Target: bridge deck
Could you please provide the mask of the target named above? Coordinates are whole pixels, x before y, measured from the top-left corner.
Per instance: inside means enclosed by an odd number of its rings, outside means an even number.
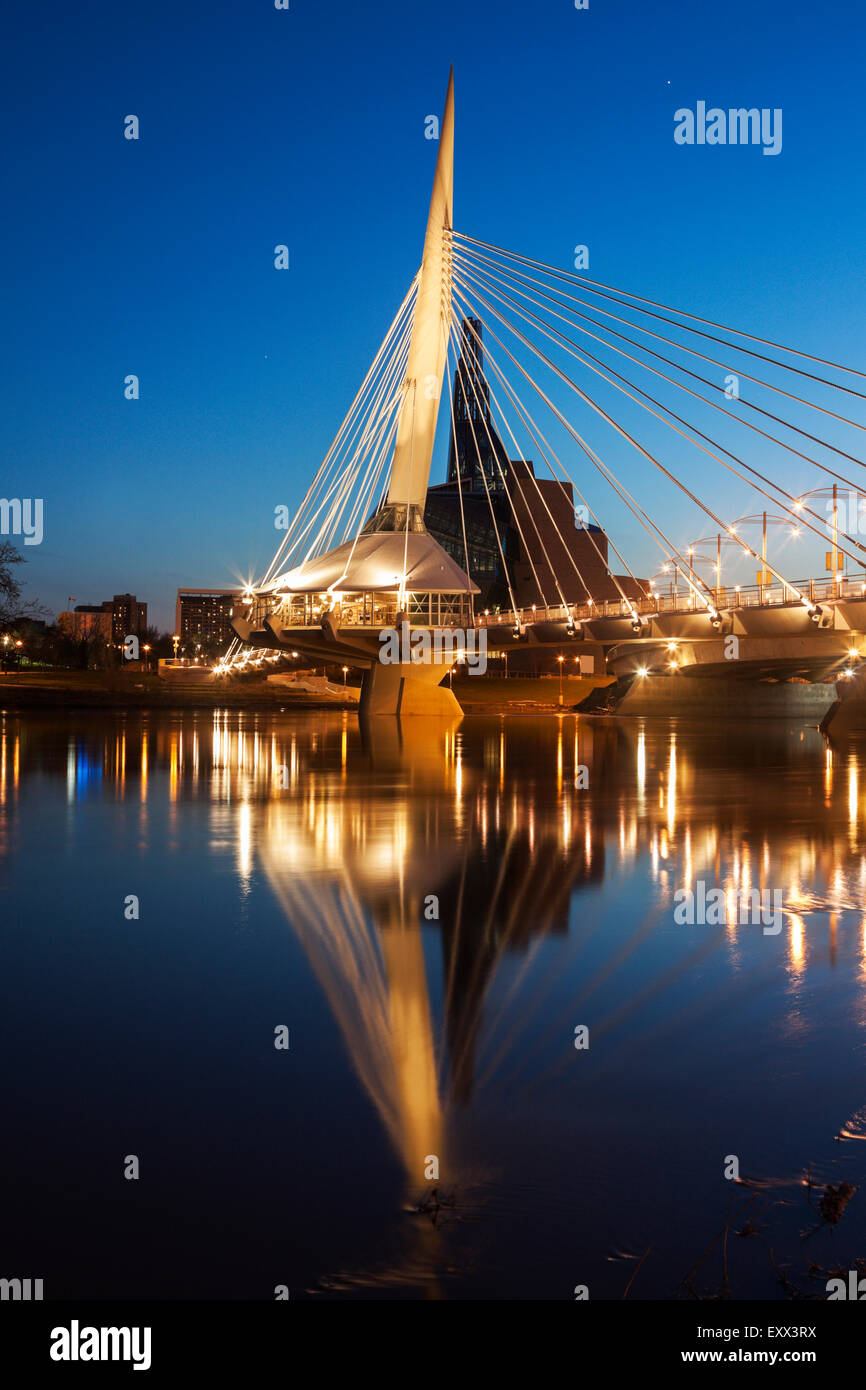
[[[842,599],[862,600],[866,595],[866,577],[831,581],[810,579],[796,582],[792,585],[715,587],[706,594],[718,610],[729,612],[737,609],[772,608],[801,605],[802,601],[797,592],[813,604]],[[626,617],[634,610],[642,616],[704,613],[707,606],[690,590],[679,595],[658,593],[641,599],[594,602],[572,605],[537,605],[517,611],[520,623],[551,622]],[[511,623],[515,619],[511,609],[503,612],[475,614],[476,627],[488,627]]]

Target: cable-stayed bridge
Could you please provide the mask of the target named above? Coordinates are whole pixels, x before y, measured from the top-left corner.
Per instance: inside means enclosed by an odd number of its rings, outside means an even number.
[[[446,713],[459,707],[441,682],[455,655],[421,645],[422,633],[486,633],[489,649],[591,643],[603,650],[607,671],[623,680],[697,677],[759,682],[855,677],[866,642],[866,548],[859,539],[859,477],[865,372],[537,261],[459,232],[453,225],[454,76],[448,84],[422,262],[363,382],[266,572],[244,595],[245,610],[234,622],[237,638],[218,670],[225,671],[292,653],[315,662],[363,669],[362,710],[371,713]],[[430,470],[446,370],[453,379],[448,497],[454,526],[439,538],[426,522]],[[659,557],[659,573],[652,581],[635,575],[618,540],[613,508]],[[673,499],[690,510],[716,550],[716,562],[675,538],[668,516]],[[787,554],[793,537],[820,539],[830,575],[797,579]],[[383,661],[381,634],[407,624],[416,659]],[[728,497],[733,483],[760,510],[754,517],[732,519]],[[739,559],[758,582],[730,583]],[[623,480],[625,460],[638,460],[640,483]],[[495,569],[498,601],[482,585]],[[750,525],[763,517],[760,542]]]

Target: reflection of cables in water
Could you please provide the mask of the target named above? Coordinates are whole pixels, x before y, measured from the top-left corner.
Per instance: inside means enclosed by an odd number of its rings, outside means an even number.
[[[637,948],[647,942],[664,923],[658,914],[647,914],[614,958],[599,969],[583,990],[550,1025],[543,1037],[536,1038],[531,1048],[521,1053],[520,1064],[507,1076],[502,1076],[492,1096],[505,1092],[513,1094],[515,1086],[528,1083],[527,1070],[538,1064],[553,1043],[563,1048],[556,1063],[545,1071],[530,1073],[533,1088],[548,1084],[572,1071],[575,1062],[568,1044],[569,1025],[588,1022],[580,1013],[587,999],[633,957]],[[744,999],[759,998],[776,971],[775,963],[768,960],[763,969],[751,972],[747,985],[737,979],[731,979],[709,992],[684,1004],[678,1001],[667,1017],[654,1026],[640,1031],[640,1045],[642,1050],[665,1038],[686,1031],[689,1023],[701,1021],[712,1011],[721,1011],[731,1002],[741,1007]],[[708,935],[686,955],[632,994],[616,1009],[594,1022],[590,1030],[590,1046],[621,1027],[644,1006],[685,977],[692,975],[698,966],[725,947],[725,940]],[[634,1039],[625,1036],[618,1046],[606,1052],[602,1061],[593,1060],[592,1079],[593,1085],[622,1069],[625,1054],[636,1045]]]

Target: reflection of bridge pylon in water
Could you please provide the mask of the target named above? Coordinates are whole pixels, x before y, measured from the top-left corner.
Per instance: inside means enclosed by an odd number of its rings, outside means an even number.
[[[348,1055],[400,1161],[410,1197],[437,1183],[429,1176],[431,1157],[437,1160],[441,1183],[453,1186],[456,1161],[450,1136],[451,1107],[467,1105],[473,1093],[478,1038],[491,986],[506,955],[515,953],[525,961],[510,989],[517,991],[539,944],[550,935],[566,935],[570,894],[580,884],[599,880],[603,873],[603,844],[590,839],[572,844],[570,823],[559,805],[524,815],[516,804],[494,818],[486,804],[491,788],[478,789],[476,808],[464,807],[465,786],[455,734],[440,727],[434,740],[424,726],[412,720],[403,738],[392,747],[374,726],[367,746],[378,778],[411,770],[415,796],[395,801],[390,788],[377,797],[366,758],[359,771],[364,797],[361,815],[349,780],[342,796],[268,803],[256,842],[267,877],[309,960],[337,1024]],[[441,1025],[434,1014],[424,949],[425,929],[441,941],[443,981]],[[438,917],[427,921],[424,906],[432,894],[438,899]],[[592,761],[593,731],[587,730],[580,755]],[[428,790],[429,801],[417,795],[419,787]]]
[[[792,523],[790,533],[827,544],[828,520],[814,509],[814,470],[857,493],[850,466],[866,466],[855,450],[864,425],[835,406],[866,401],[866,373],[493,246],[453,228],[454,92],[449,79],[421,266],[352,405],[263,579],[247,592],[245,612],[233,622],[238,638],[221,669],[291,650],[317,665],[342,664],[363,670],[362,713],[456,713],[456,701],[439,682],[460,651],[467,629],[482,629],[497,652],[519,645],[591,642],[604,652],[609,672],[623,678],[737,677],[825,681],[848,671],[851,650],[859,661],[866,632],[866,546],[832,516],[832,579],[791,580],[780,553],[759,555],[704,491],[724,470]],[[445,368],[456,370],[459,435],[476,459],[452,469],[459,519],[438,541],[424,522],[431,462]],[[661,557],[661,585],[637,579],[574,475],[569,456],[602,481]],[[718,567],[712,583],[696,571],[688,545],[672,538],[664,489],[699,516],[747,569],[737,584]],[[641,482],[626,484],[570,415],[576,405],[591,428],[614,431],[617,452],[637,455]],[[407,622],[416,656],[383,665],[378,634]],[[493,561],[507,599],[497,611],[474,612],[483,565]],[[507,513],[539,602],[525,606],[502,524]],[[636,427],[613,416],[612,401],[663,440],[643,442]],[[552,477],[558,505],[526,456],[531,452]],[[686,416],[657,395],[672,390],[687,395]],[[742,430],[762,457],[758,468],[741,453]],[[490,381],[466,365],[481,360],[481,326]],[[565,532],[576,516],[585,540],[582,551]],[[448,634],[446,649],[424,650],[432,632]],[[672,441],[689,466],[663,461]],[[655,482],[651,503],[638,495],[648,476]],[[615,574],[606,557],[609,543],[625,573]],[[480,525],[478,501],[489,507],[489,523]],[[593,378],[601,383],[598,398],[587,388]],[[823,437],[829,421],[839,442]]]

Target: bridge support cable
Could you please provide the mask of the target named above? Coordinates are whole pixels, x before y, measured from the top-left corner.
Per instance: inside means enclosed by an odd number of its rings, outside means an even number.
[[[357,539],[371,509],[371,501],[383,472],[397,430],[403,395],[402,390],[396,396],[393,409],[389,412],[390,424],[386,418],[380,431],[380,442],[377,452],[372,455],[365,479],[358,490],[351,514],[343,529],[339,543],[343,543],[351,538]]]
[[[553,480],[558,485],[569,505],[573,505],[573,496],[577,496],[594,523],[604,532],[604,528],[585,496],[567,470],[525,405],[516,394],[499,366],[488,344],[485,348],[485,357],[520,418],[534,444],[536,450],[547,466]],[[608,560],[602,551],[591,531],[587,530],[587,536],[601,564],[617,588],[624,603],[631,608],[633,602],[625,593],[617,578],[610,569]],[[640,588],[640,583],[608,533],[606,533],[609,545],[636,585]],[[591,594],[591,588],[584,578],[571,552],[565,547],[567,553],[579,581],[587,594]],[[552,522],[553,518],[538,484],[538,480],[534,479],[541,500]],[[558,478],[551,462],[552,456],[564,478]],[[572,487],[572,496],[567,493],[566,482]],[[495,334],[488,327],[487,332],[499,342]],[[466,306],[477,317],[471,305]]]
[[[674,483],[682,492],[723,529],[728,530],[728,526],[695,494],[662,464],[585,392],[565,373],[511,324],[492,306],[482,297],[480,301],[500,321],[543,362],[554,372],[556,376],[587,404],[645,458]],[[558,410],[550,399],[516,361],[509,352],[509,356],[539,393],[554,412],[561,423],[603,471],[610,482],[610,471],[586,445],[563,414]],[[715,611],[715,601],[708,586],[704,585],[708,597],[704,599],[714,616],[718,616]],[[640,513],[659,535],[664,535],[653,521],[647,516],[646,512],[639,508]],[[778,576],[781,582],[802,599],[798,589],[782,576]],[[675,547],[665,537],[665,543],[673,549],[674,553],[678,553]],[[696,593],[701,592],[692,585]],[[740,542],[744,549],[749,548]],[[497,339],[503,347],[501,340]]]
[[[388,460],[405,391],[405,375],[419,279],[416,274],[331,445],[290,524],[263,578],[251,587],[253,594],[274,589],[279,571],[290,568],[307,544],[301,565],[325,549],[348,511],[343,537],[347,538],[356,523],[359,535],[370,500]],[[267,655],[254,656],[236,637],[215,669],[221,672],[261,664]],[[280,660],[280,654],[266,658]]]
[[[545,559],[547,566],[563,607],[568,607],[558,580],[557,574],[538,526],[533,509],[527,504],[521,480],[516,472],[513,477],[527,514],[532,522],[538,542]],[[527,555],[545,609],[549,608],[532,556],[531,550],[527,547],[514,501],[509,495],[506,481],[496,451],[492,450],[505,494],[509,499],[511,510]],[[490,388],[490,397],[499,415],[505,430],[510,437],[519,461],[526,463],[521,450],[502,411],[494,392]],[[474,379],[470,376],[473,391],[476,401],[479,405]]]
[[[768,500],[787,511],[793,521],[823,537],[824,532],[803,519],[804,511],[820,523],[823,519],[809,507],[797,507],[797,497],[757,470],[716,440],[601,360],[575,344],[557,329],[549,327],[538,317],[485,284],[483,288],[501,303],[507,301],[515,308],[520,318],[531,326],[539,328],[554,344],[563,346],[570,355],[672,430],[750,486]],[[774,489],[779,497],[767,492],[750,478],[726,462],[713,450],[719,450],[748,472]],[[669,415],[693,433],[715,447],[711,449],[691,438],[675,425],[657,413],[653,406]],[[866,546],[844,531],[843,535],[853,548],[866,555]],[[651,402],[649,407],[618,383],[623,382]],[[458,284],[468,283],[478,289],[480,283],[474,275],[467,283],[459,273],[456,278]],[[839,545],[838,548],[857,564],[863,564],[862,559]],[[509,323],[509,330],[529,346],[529,341]],[[592,363],[600,363],[618,380],[613,380]],[[841,479],[854,489],[855,484],[846,479]]]
[[[341,464],[342,471],[335,477],[331,490],[333,494],[328,511],[302,561],[302,565],[328,548],[358,483],[362,466],[366,459],[366,466],[360,486],[363,487],[377,455],[382,435],[387,429],[393,415],[399,412],[404,393],[403,387],[398,385],[405,376],[411,321],[400,343],[388,363],[362,423],[352,456]]]
[[[420,275],[416,274],[341,425],[298,509],[288,530],[258,586],[264,588],[277,571],[302,519],[321,490],[327,477],[335,471],[337,463],[347,444],[355,434],[359,424],[364,418],[364,401],[370,394],[383,365],[391,356],[397,343],[401,342],[411,323],[414,304]]]
[[[303,528],[295,537],[294,543],[284,561],[285,568],[310,534],[323,509],[329,507],[301,561],[302,565],[326,547],[356,489],[361,498],[366,498],[373,488],[386,456],[388,433],[400,408],[403,392],[400,384],[404,376],[411,319],[385,369],[367,409],[366,416],[353,431],[354,453],[350,459],[339,458],[339,469],[315,510],[309,515]],[[361,466],[365,458],[368,464],[361,477]],[[356,438],[359,429],[361,438]]]
[[[679,351],[699,358],[728,372],[732,370],[730,363],[708,355],[666,336],[654,332],[643,325],[624,318],[570,295],[555,287],[547,286],[543,291],[544,297],[564,308],[563,299],[593,310],[646,336],[671,345]],[[779,424],[802,437],[819,444],[830,451],[862,466],[866,466],[863,460],[762,407],[742,396],[737,396],[738,403]],[[866,429],[863,425],[762,379],[738,367],[737,374],[772,392],[782,395],[796,403],[836,419],[857,429]],[[624,334],[620,334],[587,315],[579,314],[574,310],[567,310],[575,319],[580,318],[621,338],[645,353],[662,361],[724,393],[724,388],[693,372],[684,366],[638,342]],[[507,278],[514,288],[527,282],[535,286],[544,284],[531,277],[519,278],[509,265],[502,266],[483,257],[484,264],[476,257],[467,262],[477,270],[487,270],[491,265],[499,275]],[[620,306],[640,312],[637,305],[624,305]],[[580,284],[579,277],[574,277],[573,283]],[[549,292],[553,289],[557,298]],[[461,254],[457,251],[454,258]],[[468,258],[463,257],[464,264]]]
[[[472,310],[502,350],[566,431],[572,437],[593,465],[629,509],[649,536],[671,563],[681,559],[684,568],[690,568],[676,547],[617,478],[534,379],[517,360],[483,317],[477,310]],[[684,575],[693,594],[715,615],[715,601],[710,589],[699,575]],[[633,600],[627,596],[613,573],[608,572],[619,590],[624,603],[629,607],[633,620],[639,620]],[[557,460],[576,493],[585,501],[582,493],[559,460]],[[628,570],[628,566],[614,543],[609,541],[616,555]],[[590,515],[595,515],[589,507]]]
[[[478,412],[483,422],[488,442],[506,497],[508,496],[506,482],[484,409],[479,398],[474,380],[469,373],[470,384]],[[510,508],[544,606],[548,607],[546,597],[532,557],[532,553],[526,542],[521,525],[512,501],[509,499]],[[472,420],[470,414],[469,422],[481,474],[492,519],[495,525],[495,516],[486,476]],[[467,346],[466,336],[456,316],[452,321],[464,354]],[[518,612],[515,607],[515,620]]]
[[[712,334],[642,307],[649,304],[693,321],[717,327],[746,339],[775,347],[781,351],[866,379],[866,372],[766,340],[737,329],[724,327],[700,316],[624,291],[605,286],[587,277],[568,272],[468,236],[455,230],[451,235],[466,245],[477,246],[513,261],[530,266],[552,278],[580,287],[583,291],[616,303],[622,308],[668,323],[682,331],[691,333],[766,362],[772,365],[866,401],[865,393],[843,383],[836,382]],[[840,419],[862,430],[866,430],[866,426],[837,415]],[[815,409],[823,409],[806,400],[803,403]]]
[[[725,387],[689,369],[676,361],[647,347],[588,316],[566,309],[566,315],[556,312],[527,292],[520,283],[510,278],[498,268],[494,272],[455,252],[455,263],[462,273],[477,275],[488,290],[492,289],[491,280],[501,288],[503,282],[523,298],[548,314],[573,328],[719,412],[726,420],[735,422],[771,441],[850,487],[857,487],[854,482],[813,457],[705,396],[682,382],[636,357],[604,338],[587,330],[578,320],[585,320],[609,335],[628,343],[639,351],[674,368],[679,372],[725,396]],[[738,395],[737,404],[757,413],[862,467],[866,467],[865,461],[800,428],[787,420]],[[554,296],[538,291],[546,299],[561,309],[566,307]],[[517,308],[521,308],[503,291],[504,297]],[[612,370],[608,363],[601,363]]]
[[[511,387],[495,360],[488,345],[485,350],[486,358],[525,427],[538,452],[546,464],[554,481],[558,484],[570,507],[573,507],[573,496],[575,492],[592,518],[599,525],[598,519],[558,459],[559,467],[564,474],[567,482],[571,483],[573,494],[569,496],[562,480],[557,478],[546,452],[539,438],[540,431],[537,430],[528,411]],[[609,569],[609,563],[602,551],[591,531],[587,531],[590,542],[603,568],[607,572],[617,588],[623,601],[631,608],[632,604],[619,582]],[[591,587],[584,577],[563,537],[559,536],[580,585],[587,595],[591,598]],[[558,535],[558,529],[546,500],[540,488],[538,478],[531,474],[539,499]],[[612,541],[608,541],[634,581],[638,582]],[[460,296],[461,302],[470,317],[477,316],[474,307]],[[496,403],[500,415],[507,428],[507,423],[493,391],[491,389],[491,397]],[[564,607],[569,607],[558,584],[556,584]],[[542,434],[540,437],[549,452],[554,452]],[[508,431],[514,441],[514,437],[509,427]],[[550,566],[550,559],[545,550],[546,557]]]
[[[645,458],[663,473],[686,496],[737,543],[745,553],[754,556],[754,552],[736,533],[729,524],[723,521],[708,504],[704,501],[642,445],[586,392],[581,388],[517,328],[502,316],[496,308],[480,295],[476,286],[475,294],[483,305],[522,343],[599,416],[604,419]],[[797,585],[783,575],[767,561],[766,569],[788,590],[792,593],[812,612],[814,608],[812,601],[802,594]],[[755,487],[754,483],[694,440],[689,439],[682,431],[650,410],[652,414],[702,451],[713,457],[727,469]],[[455,277],[457,284],[464,284],[460,275]],[[607,380],[596,368],[589,368]],[[548,338],[553,336],[549,331],[544,330]],[[572,352],[580,360],[579,354]],[[859,542],[851,542],[859,547]],[[857,562],[857,557],[849,556]],[[615,386],[615,382],[608,383]]]
[[[473,422],[470,415],[468,422],[484,487],[498,548],[503,567],[503,572],[508,590],[515,623],[515,629],[519,628],[519,611],[516,603],[512,581],[509,573],[495,512],[491,501],[489,487]],[[452,334],[455,345],[454,349],[456,357],[458,348],[462,341],[462,333],[455,314],[452,318]]]
[[[406,392],[398,383],[405,370],[405,358],[395,363],[391,380],[383,384],[381,396],[372,404],[370,415],[354,453],[344,466],[346,471],[336,480],[330,507],[302,564],[337,543],[337,533],[343,525],[341,540],[346,540],[351,532],[352,519],[357,515],[358,502],[374,489],[385,441],[390,434]],[[349,521],[344,523],[344,516],[354,497],[355,501]]]
[[[371,501],[386,461],[390,456],[399,421],[399,401],[398,409],[394,411],[389,430],[379,451],[376,468],[369,484],[359,494],[353,514],[343,534],[343,541],[347,540],[355,523],[355,516],[359,518],[343,573],[337,581],[329,587],[331,592],[342,581],[350,567]],[[384,486],[387,487],[390,474],[388,470]],[[405,556],[404,558],[404,580],[405,578]]]
[[[445,378],[448,384],[448,391],[452,436],[455,439],[457,434],[453,394],[450,389],[451,372],[449,349],[453,337],[456,353],[456,317],[452,314],[446,330],[446,324],[441,324],[446,368]],[[470,612],[474,623],[475,616],[469,555],[461,472],[459,465],[456,470],[457,477],[458,497],[464,553],[464,569],[469,587],[470,605]],[[455,365],[455,375],[458,370]]]

